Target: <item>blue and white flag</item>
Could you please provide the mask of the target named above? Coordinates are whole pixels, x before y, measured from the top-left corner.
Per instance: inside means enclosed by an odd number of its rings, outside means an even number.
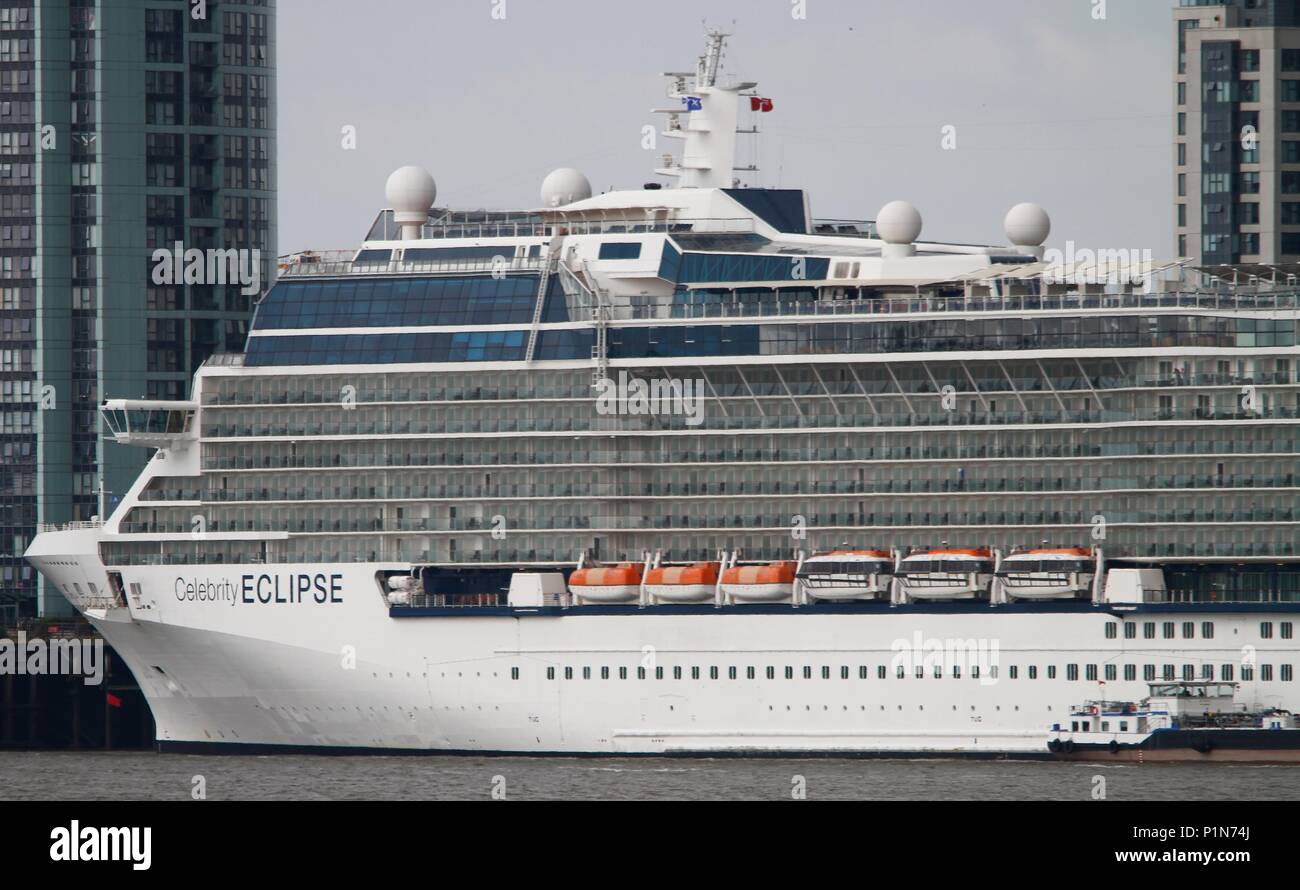
[[[702,111],[702,100],[698,97],[688,97],[690,96],[682,98],[687,111]]]

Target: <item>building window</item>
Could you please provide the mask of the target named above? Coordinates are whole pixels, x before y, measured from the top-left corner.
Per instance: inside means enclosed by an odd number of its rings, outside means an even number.
[[[1289,79],[1280,80],[1280,100],[1283,102],[1300,102],[1300,80]]]
[[[1177,115],[1177,135],[1182,136],[1187,135],[1186,118],[1186,112],[1179,112]]]
[[[1239,101],[1253,103],[1259,101],[1259,80],[1242,80],[1239,85]]]
[[[1177,83],[1177,103],[1180,107],[1186,104],[1186,82],[1181,81]]]
[[[1260,191],[1260,174],[1257,172],[1243,172],[1239,174],[1239,191],[1244,194],[1258,194]],[[1216,174],[1211,174],[1206,178],[1213,178]]]
[[[1244,233],[1240,235],[1240,253],[1247,255],[1254,255],[1260,252],[1259,246],[1260,242],[1258,233]]]
[[[1260,51],[1256,49],[1244,49],[1239,52],[1239,70],[1249,72],[1256,72],[1260,70]]]
[[[1238,205],[1239,223],[1245,225],[1252,225],[1259,224],[1260,220],[1260,204],[1255,202],[1243,202]]]

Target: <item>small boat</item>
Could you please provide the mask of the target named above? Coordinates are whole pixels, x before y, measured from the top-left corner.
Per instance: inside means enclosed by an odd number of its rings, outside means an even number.
[[[1091,701],[1071,709],[1069,723],[1052,725],[1047,748],[1057,760],[1170,761],[1198,761],[1288,763],[1300,762],[1300,722],[1292,712],[1277,709],[1251,710],[1237,701],[1238,684],[1208,681],[1148,683],[1150,695],[1139,702]]]
[[[950,549],[946,548],[918,551],[901,560],[896,571],[899,593],[908,600],[947,600],[982,599],[988,596],[993,576],[993,553],[987,548],[965,549]]]
[[[797,576],[807,597],[826,601],[874,599],[888,595],[894,570],[892,553],[884,550],[837,550],[831,552],[816,554],[804,560]]]
[[[669,603],[700,603],[715,599],[721,565],[717,562],[702,562],[687,566],[667,566],[650,569],[645,577],[646,591],[654,600]]]
[[[1014,552],[1003,559],[996,574],[1007,598],[1015,600],[1046,600],[1079,598],[1091,594],[1096,568],[1097,559],[1089,548],[1040,548]]]
[[[569,591],[580,602],[607,604],[635,603],[639,600],[643,569],[643,565],[631,563],[621,563],[613,566],[597,566],[581,568],[573,572],[569,580]]]
[[[793,597],[796,564],[792,562],[775,562],[767,565],[745,566],[735,566],[724,571],[721,583],[722,592],[736,602],[747,603],[789,602]]]

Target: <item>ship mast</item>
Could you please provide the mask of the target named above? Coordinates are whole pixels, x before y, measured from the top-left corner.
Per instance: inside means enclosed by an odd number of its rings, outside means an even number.
[[[735,183],[737,135],[742,93],[756,87],[756,83],[717,84],[729,34],[712,29],[707,36],[707,48],[693,73],[665,72],[664,76],[670,79],[668,97],[678,101],[679,106],[652,110],[668,116],[666,128],[662,132],[663,138],[681,140],[683,144],[680,160],[665,154],[662,166],[654,171],[659,175],[676,178],[681,188],[731,188]]]

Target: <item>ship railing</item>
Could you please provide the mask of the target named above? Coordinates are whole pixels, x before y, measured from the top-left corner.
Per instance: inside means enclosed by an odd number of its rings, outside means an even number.
[[[619,217],[616,210],[604,211],[604,219],[563,218],[560,211],[549,211],[546,218],[539,215],[504,212],[499,214],[489,212],[442,215],[423,225],[421,239],[548,238],[557,234],[581,235],[626,234],[753,233],[756,229],[754,219],[750,217],[730,218],[701,218],[645,219],[638,208],[636,217],[628,215]],[[395,221],[391,210],[382,212],[367,237],[367,241],[394,241],[400,238],[400,227]]]
[[[501,272],[508,274],[522,272],[540,272],[544,260],[539,257],[520,257],[508,256],[503,253],[502,257],[486,259],[412,262],[404,261],[356,261],[352,259],[333,261],[317,260],[291,262],[283,266],[280,273],[282,278],[342,276],[436,274]]]
[[[1058,311],[1103,312],[1128,309],[1186,309],[1228,311],[1267,311],[1300,309],[1300,294],[1291,293],[1236,295],[1179,292],[1162,294],[1075,294],[1042,296],[972,297],[925,297],[787,300],[778,298],[741,301],[683,303],[617,307],[616,317],[626,319],[651,319],[665,317],[695,319],[801,316],[857,316]],[[869,286],[871,282],[860,282],[860,286]],[[692,293],[709,290],[702,287]]]
[[[37,527],[38,532],[53,532],[94,530],[103,529],[104,523],[99,520],[92,520],[90,521],[82,521],[62,523],[39,523]]]

